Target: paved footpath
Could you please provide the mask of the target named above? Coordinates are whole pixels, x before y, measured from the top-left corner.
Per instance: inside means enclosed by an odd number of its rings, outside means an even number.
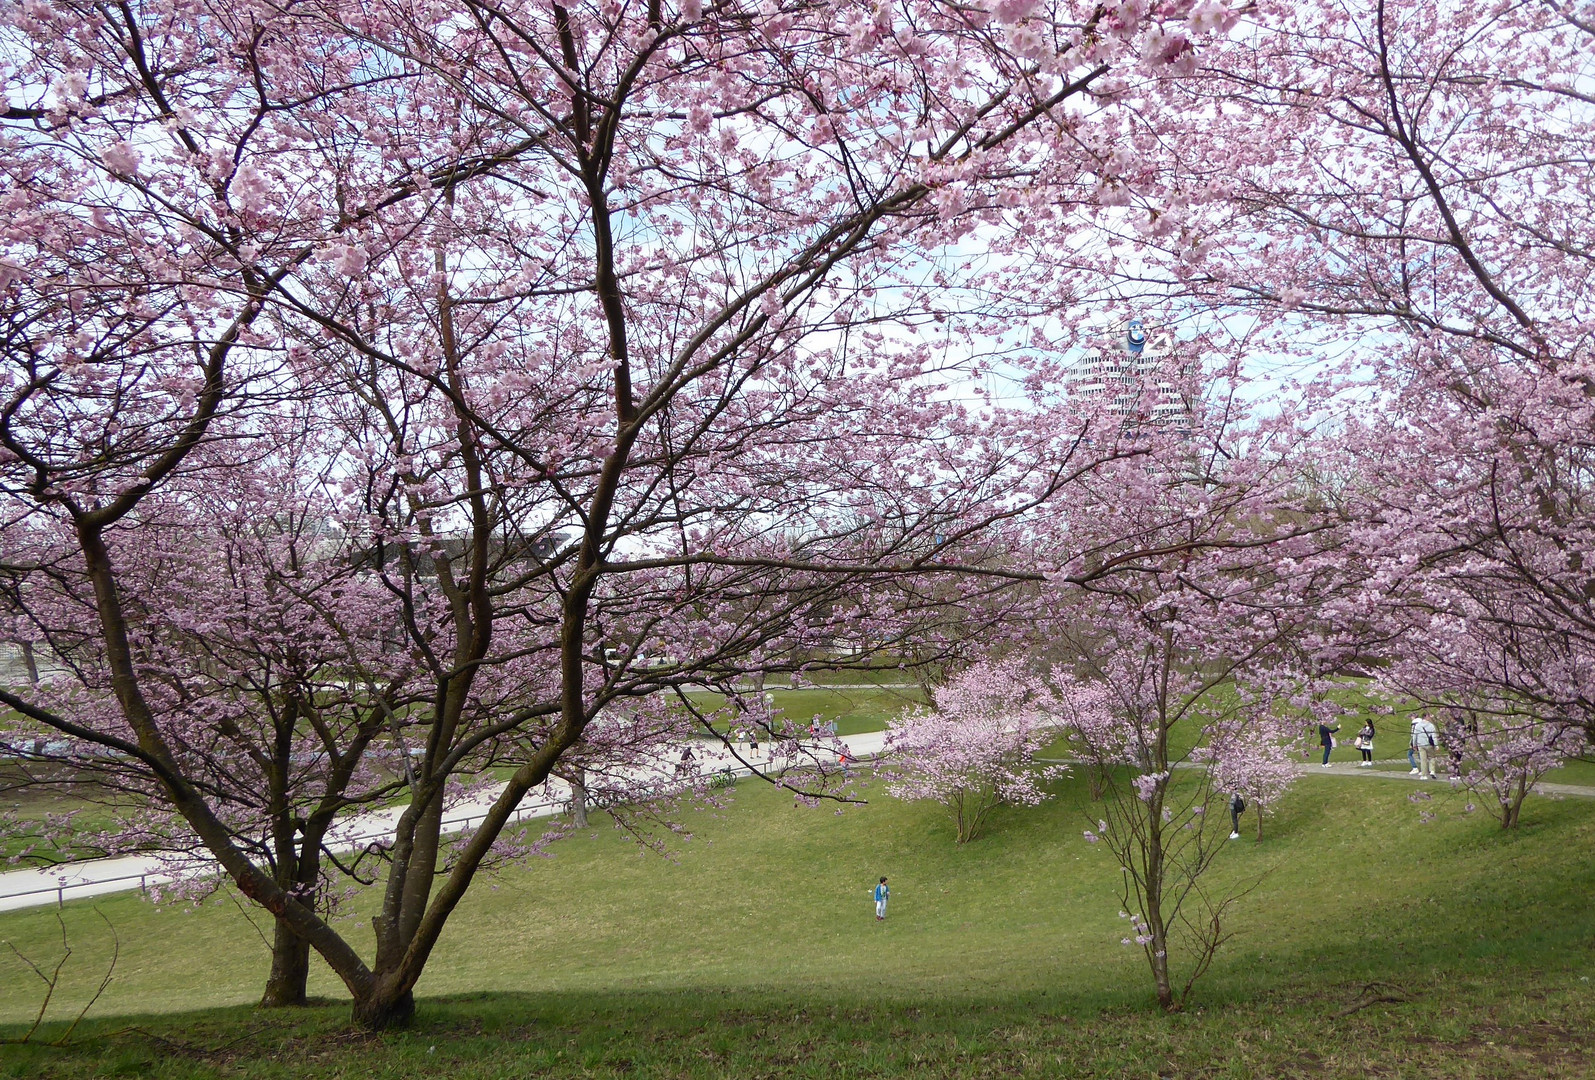
[[[1411,774],[1404,758],[1378,759],[1375,768],[1363,768],[1353,762],[1332,762],[1327,768],[1312,762],[1300,764],[1297,771],[1302,775],[1315,775],[1352,776],[1367,779],[1393,780],[1425,785],[1438,784],[1450,787],[1450,777],[1438,772],[1434,780],[1428,781]],[[1539,795],[1585,797],[1595,798],[1595,787],[1542,782],[1534,785],[1533,792]],[[1400,768],[1380,769],[1380,765],[1395,766]]]
[[[214,874],[214,864],[204,860],[176,866],[171,859],[148,855],[131,855],[0,874],[0,912],[167,884],[186,876]],[[801,764],[793,759],[773,760],[767,751],[751,754],[742,746],[735,756],[718,744],[701,741],[691,744],[702,774],[729,769],[741,776]],[[337,851],[349,851],[390,840],[402,806],[349,817],[336,828],[330,845]],[[1424,782],[1404,769],[1364,769],[1353,763],[1333,763],[1327,768],[1309,762],[1298,767],[1301,774],[1449,785],[1445,778]],[[514,821],[552,816],[565,811],[569,794],[562,782],[552,781],[548,788],[528,795],[517,810]],[[502,788],[489,788],[451,809],[444,822],[445,832],[463,831],[482,819]],[[884,748],[885,732],[870,732],[843,737],[838,742],[851,757],[861,760],[876,758]],[[1537,795],[1595,797],[1595,787],[1541,782],[1535,789]],[[668,781],[679,758],[679,748],[663,756],[654,773],[658,779]],[[834,743],[810,746],[809,752],[834,763]],[[1385,759],[1379,765],[1402,765],[1405,759]]]
[[[130,855],[0,873],[0,912],[47,905],[69,900],[165,885],[189,876],[209,876],[217,871],[210,860],[192,860],[186,863],[155,855]],[[703,740],[691,744],[700,772],[707,775],[727,769],[742,776],[802,765],[809,757],[773,759],[767,749],[751,754],[744,743],[733,755],[721,745]],[[328,844],[334,851],[347,852],[391,840],[402,806],[347,817],[333,829]],[[527,795],[512,818],[513,822],[549,817],[566,811],[570,791],[563,781],[554,780]],[[883,750],[885,733],[871,731],[809,746],[806,753],[829,763],[836,762],[835,749],[842,748],[855,759],[875,758]],[[444,821],[444,833],[465,831],[483,818],[504,787],[497,784],[450,808]],[[669,783],[684,745],[662,755],[649,778]]]

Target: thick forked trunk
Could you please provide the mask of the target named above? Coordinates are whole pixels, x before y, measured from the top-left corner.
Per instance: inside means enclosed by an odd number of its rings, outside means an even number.
[[[260,1004],[262,1008],[292,1007],[305,1005],[307,1001],[307,985],[310,962],[310,948],[308,943],[295,932],[286,920],[278,918],[275,922],[271,968]]]
[[[1519,819],[1522,804],[1526,794],[1526,784],[1520,783],[1515,790],[1510,791],[1508,797],[1501,800],[1501,807],[1500,822],[1502,829],[1507,830],[1515,828]]]
[[[411,871],[416,860],[416,847],[425,847],[425,815],[428,808],[413,802],[398,823],[381,907],[371,920],[376,939],[373,973],[377,982],[392,973],[401,963],[410,938],[405,932],[405,904],[415,900],[416,884]],[[431,793],[419,793],[415,798],[437,798]]]
[[[1517,785],[1511,791],[1510,799],[1503,804],[1503,812],[1501,818],[1502,829],[1512,829],[1518,826],[1522,807],[1531,786],[1528,776],[1524,775],[1518,779]]]
[[[308,941],[294,930],[291,922],[280,916],[275,919],[271,968],[260,1004],[262,1008],[293,1007],[306,1005],[311,948]],[[319,877],[319,847],[321,830],[315,827],[306,838],[302,849],[295,850],[291,823],[285,822],[283,841],[279,849],[281,875],[277,881],[287,893],[308,899],[314,897]]]
[[[415,1010],[413,990],[407,988],[401,991],[384,979],[378,983],[371,992],[356,999],[353,1005],[352,1018],[355,1025],[364,1031],[375,1032],[404,1028],[412,1022]]]
[[[441,841],[443,810],[443,796],[438,792],[423,811],[417,824],[403,889],[401,908],[398,914],[396,943],[401,951],[395,955],[395,961],[414,938],[430,900],[437,871],[437,862]]]

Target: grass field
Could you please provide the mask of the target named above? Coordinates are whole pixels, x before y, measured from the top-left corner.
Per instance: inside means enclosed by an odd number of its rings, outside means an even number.
[[[773,685],[768,688],[783,719],[804,728],[811,719],[836,720],[838,734],[844,736],[882,729],[905,709],[924,700],[923,694],[917,689],[893,689],[862,685],[796,689]],[[708,692],[688,692],[698,708],[711,709],[718,707],[724,699],[720,695]]]
[[[209,903],[193,913],[154,909],[129,896],[98,901],[124,942],[114,981],[70,1047],[0,1047],[0,1075],[599,1077],[822,1076],[1595,1077],[1587,1036],[1595,1027],[1594,802],[1534,800],[1516,835],[1441,795],[1435,821],[1422,823],[1404,785],[1312,776],[1299,783],[1259,843],[1232,843],[1220,871],[1234,882],[1265,875],[1234,921],[1239,933],[1183,1016],[1156,1014],[1140,955],[1119,945],[1115,867],[1079,839],[1087,811],[1080,784],[1062,781],[1056,799],[1037,811],[1000,811],[989,836],[960,848],[936,806],[899,804],[872,787],[868,806],[812,810],[746,780],[727,809],[692,815],[693,838],[670,861],[644,855],[611,829],[599,828],[557,844],[554,857],[481,884],[456,915],[426,976],[416,1028],[370,1040],[349,1035],[337,985],[323,969],[312,987],[328,1004],[282,1015],[251,1010],[267,964],[260,936],[232,902]],[[64,911],[74,954],[54,1016],[67,1017],[104,971],[109,936],[87,902]],[[59,929],[50,911],[0,915],[0,936],[41,961],[59,954]],[[19,962],[0,956],[0,1020],[14,1037],[39,1000]],[[1394,984],[1405,999],[1336,1016],[1373,980]],[[875,923],[867,889],[882,872],[893,878],[892,918]],[[358,938],[366,920],[357,910],[345,925]]]
[[[8,814],[9,821],[0,827],[0,868],[6,868],[5,861],[26,850],[39,861],[58,861],[67,857],[93,857],[102,853],[85,845],[73,845],[73,836],[91,836],[96,833],[113,831],[119,824],[118,814],[106,804],[114,801],[86,786],[67,784],[28,786],[14,769],[0,765],[0,811]],[[65,835],[56,835],[54,828],[42,834],[39,827],[46,819],[71,815],[72,829]]]

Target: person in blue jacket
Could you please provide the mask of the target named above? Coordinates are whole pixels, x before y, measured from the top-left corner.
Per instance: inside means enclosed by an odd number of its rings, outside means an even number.
[[[882,876],[873,891],[876,909],[876,917],[878,921],[884,920],[889,896],[889,890],[886,876]]]

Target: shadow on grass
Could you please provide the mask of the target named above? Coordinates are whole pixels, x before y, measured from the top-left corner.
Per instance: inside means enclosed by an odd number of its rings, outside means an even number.
[[[1501,964],[1490,970],[1437,975],[1407,1003],[1381,1003],[1334,1020],[1327,987],[1283,988],[1242,1000],[1221,1000],[1171,1017],[1147,1007],[1136,993],[1083,995],[1045,992],[955,1000],[694,990],[620,993],[476,993],[424,1000],[414,1028],[372,1037],[351,1031],[341,1002],[269,1013],[237,1006],[139,1022],[100,1020],[67,1048],[8,1046],[0,1050],[0,1075],[71,1078],[128,1075],[168,1078],[228,1076],[273,1077],[730,1077],[1198,1076],[1209,1077],[1383,1076],[1588,1077],[1584,1033],[1594,1017],[1590,994],[1564,979],[1538,979],[1532,993],[1511,985],[1529,972]]]

